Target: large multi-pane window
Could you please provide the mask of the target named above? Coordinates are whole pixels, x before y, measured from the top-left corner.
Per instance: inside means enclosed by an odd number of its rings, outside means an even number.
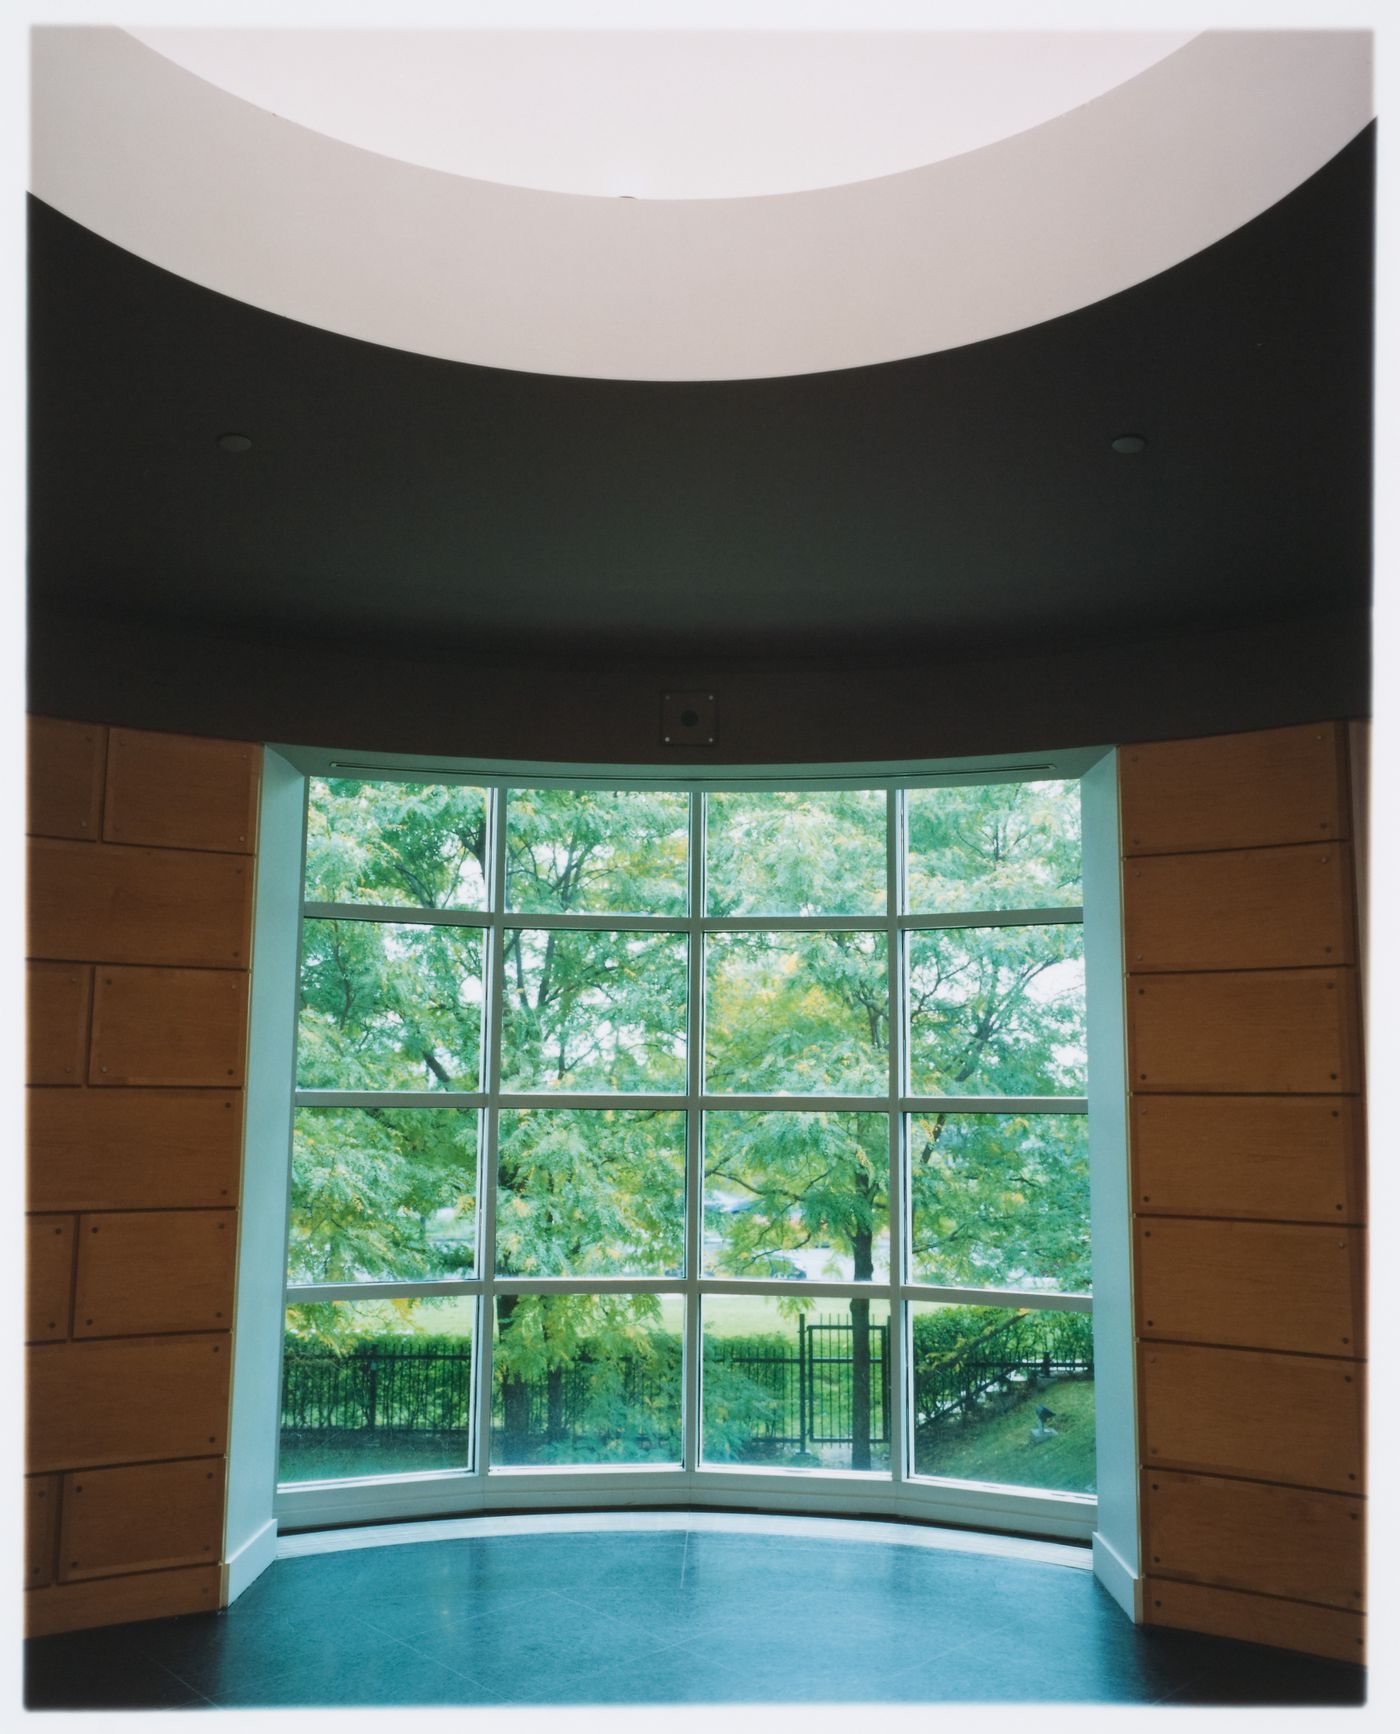
[[[424,1472],[647,1465],[933,1478],[1085,1493],[1095,1486],[1078,784],[1071,782],[705,790],[311,779],[307,831],[280,1470],[286,1484]]]

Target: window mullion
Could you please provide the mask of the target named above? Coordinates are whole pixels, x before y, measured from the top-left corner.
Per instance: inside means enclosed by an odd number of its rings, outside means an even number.
[[[479,1176],[480,1226],[478,1241],[482,1286],[478,1319],[476,1364],[477,1442],[474,1465],[480,1475],[489,1473],[495,1306],[495,1242],[502,1016],[505,970],[503,913],[506,896],[506,849],[507,789],[503,785],[494,790],[489,803],[493,821],[488,829],[492,866],[487,880],[490,920],[484,1026],[481,1045],[482,1081],[486,1094],[480,1142],[482,1171]]]
[[[887,791],[886,888],[886,955],[888,998],[888,1090],[887,1119],[889,1158],[888,1204],[889,1266],[889,1325],[886,1348],[892,1362],[887,1371],[890,1389],[889,1444],[890,1473],[896,1486],[906,1480],[909,1456],[905,1418],[909,1410],[909,1382],[904,1319],[900,1290],[904,1272],[907,1216],[904,1197],[903,1128],[899,1105],[904,1086],[904,978],[900,919],[904,911],[905,855],[905,798],[902,788]]]
[[[688,871],[689,875],[686,1120],[687,1124],[685,1301],[683,1350],[682,1461],[684,1469],[692,1474],[699,1466],[701,1442],[701,1329],[699,1281],[703,1254],[703,1128],[700,1102],[704,1084],[706,962],[704,954],[705,860],[706,810],[704,793],[695,791],[690,794]]]

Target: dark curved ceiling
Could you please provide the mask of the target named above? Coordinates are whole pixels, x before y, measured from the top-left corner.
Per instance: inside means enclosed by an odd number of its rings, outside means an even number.
[[[341,337],[254,309],[159,270],[31,199],[31,606],[285,639],[316,633],[335,642],[496,655],[678,653],[729,657],[947,653],[1182,630],[1364,608],[1370,579],[1373,128],[1286,199],[1217,245],[1132,290],[1044,325],[952,352],[828,374],[714,383],[613,382],[515,373],[416,356]],[[1109,441],[1128,433],[1149,441],[1140,456],[1118,456]],[[233,456],[215,442],[230,430],[251,436],[253,449]]]

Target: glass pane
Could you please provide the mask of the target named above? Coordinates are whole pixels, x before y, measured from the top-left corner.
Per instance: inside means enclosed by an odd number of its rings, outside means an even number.
[[[909,935],[910,1079],[914,1094],[1025,1096],[1086,1093],[1082,928],[1076,922],[1056,925],[945,929]]]
[[[556,1295],[496,1296],[491,1458],[499,1464],[681,1463],[681,1428],[683,1300],[679,1296],[574,1294]]]
[[[473,1271],[478,1155],[477,1110],[298,1108],[294,1123],[289,1242],[289,1279],[292,1283],[409,1280],[467,1276]]]
[[[890,1355],[888,1302],[753,1296],[706,1296],[702,1301],[703,1347],[703,1458],[708,1461],[792,1468],[888,1471],[890,1460]]]
[[[502,1041],[502,1083],[507,1090],[681,1090],[685,1084],[686,940],[684,934],[514,930],[506,933]]]
[[[477,1302],[473,1295],[429,1299],[320,1302],[287,1307],[279,1479],[293,1482],[470,1467],[472,1456],[471,1410],[472,1348]]]
[[[881,914],[886,909],[886,796],[883,791],[855,790],[814,793],[720,793],[707,796],[707,907],[711,916]]]
[[[710,1276],[858,1281],[888,1275],[888,1116],[880,1114],[775,1111],[766,1113],[712,1113],[705,1116],[704,1271]]]
[[[915,1303],[911,1304],[913,1346],[914,1462],[916,1474],[1070,1492],[1093,1493],[1096,1485],[1092,1321],[1087,1314]]]
[[[531,913],[581,912],[685,915],[688,904],[688,853],[689,797],[682,793],[510,788],[507,801],[508,908]]]
[[[482,986],[481,937],[477,930],[364,921],[304,921],[297,1079],[299,1087],[336,1089],[471,1090],[478,1089]]]
[[[1041,782],[911,790],[907,796],[909,912],[926,913],[1075,906],[1082,902],[1080,856],[1080,797],[1078,781]]]
[[[306,900],[449,909],[485,908],[486,792],[479,788],[433,784],[311,779],[309,798],[306,882]]]
[[[503,1274],[556,1276],[637,1275],[683,1275],[684,1251],[686,1117],[683,1112],[562,1110],[501,1111],[498,1139],[497,1271]]]
[[[909,1165],[912,1212],[911,1268],[914,1280],[942,1285],[1087,1293],[1091,1286],[1089,1219],[1089,1162],[1087,1117],[1068,1114],[1018,1115],[913,1115],[909,1122]]]
[[[869,933],[756,933],[712,934],[707,942],[708,999],[706,1008],[707,1088],[713,1092],[885,1094],[888,1089],[888,1011],[885,936]]]

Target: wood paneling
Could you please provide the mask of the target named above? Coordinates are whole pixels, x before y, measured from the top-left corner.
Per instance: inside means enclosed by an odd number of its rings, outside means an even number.
[[[78,1085],[84,1080],[89,1008],[93,969],[69,964],[35,963],[27,964],[27,1082],[37,1085]]]
[[[32,726],[28,945],[31,991],[28,1154],[31,1346],[26,1356],[30,1495],[65,1513],[31,1582],[26,1611],[32,1632],[54,1632],[218,1607],[243,1102],[260,748],[243,743],[38,721]]]
[[[104,846],[93,848],[70,842],[36,839],[29,846],[29,955],[36,958],[228,968],[246,966],[252,891],[252,863],[243,857],[185,851]]]
[[[28,830],[31,834],[96,842],[101,835],[101,814],[108,731],[102,726],[30,717],[28,724]]]
[[[1146,1475],[1146,1561],[1150,1573],[1361,1611],[1364,1605],[1364,1501],[1344,1495],[1149,1469]]]
[[[242,1123],[242,1092],[205,1090],[36,1090],[29,1093],[29,1209],[38,1210],[177,1208],[228,1206],[237,1195]]]
[[[219,1607],[220,1571],[216,1564],[131,1575],[70,1584],[56,1584],[32,1591],[24,1597],[26,1637],[40,1637],[62,1632],[212,1611]]]
[[[103,836],[107,841],[250,854],[254,847],[260,755],[255,745],[116,728],[110,732]]]
[[[138,1338],[34,1346],[26,1351],[28,1380],[28,1468],[35,1472],[220,1454],[226,1449],[229,1360],[228,1335]]]
[[[1343,1097],[1164,1096],[1135,1098],[1131,1107],[1135,1209],[1140,1212],[1301,1221],[1361,1222],[1364,1218],[1360,1104]]]
[[[1270,1645],[1364,1665],[1366,1618],[1361,1614],[1252,1594],[1149,1577],[1145,1600],[1146,1624],[1209,1633],[1249,1643]]]
[[[69,1582],[115,1574],[218,1562],[220,1549],[224,1479],[224,1460],[216,1458],[77,1472],[64,1476],[61,1535],[58,1563],[60,1581]]]
[[[1125,944],[1129,967],[1132,971],[1250,969],[1354,963],[1350,846],[1337,843],[1203,854],[1144,857],[1128,864],[1124,873]]]
[[[67,1338],[70,1329],[73,1277],[74,1217],[65,1215],[40,1215],[27,1218],[27,1317],[26,1340],[30,1342],[50,1341]]]
[[[1134,1091],[1189,1093],[1306,1093],[1353,1092],[1359,1085],[1354,971],[1342,969],[1308,969],[1130,977],[1128,999],[1130,1074]]]
[[[1142,1348],[1140,1398],[1145,1459],[1149,1467],[1186,1469],[1351,1493],[1362,1490],[1366,1370],[1355,1362],[1251,1351],[1159,1344]]]
[[[53,1581],[60,1498],[60,1479],[57,1475],[25,1477],[25,1541],[26,1547],[25,1588],[38,1588]]]
[[[1364,1353],[1364,1231],[1359,1229],[1155,1217],[1136,1226],[1139,1334],[1146,1338],[1349,1357]]]
[[[1123,844],[1125,855],[1250,848],[1282,844],[1330,841],[1348,834],[1343,732],[1337,724],[1329,723],[1203,739],[1141,744],[1126,747],[1119,753]]]
[[[152,1211],[80,1216],[73,1328],[74,1337],[105,1337],[163,1332],[229,1329],[231,1325],[237,1218],[232,1211]]]
[[[103,968],[96,972],[89,1081],[106,1085],[224,1085],[241,1082],[244,1070],[247,976],[242,972],[164,968]]]

